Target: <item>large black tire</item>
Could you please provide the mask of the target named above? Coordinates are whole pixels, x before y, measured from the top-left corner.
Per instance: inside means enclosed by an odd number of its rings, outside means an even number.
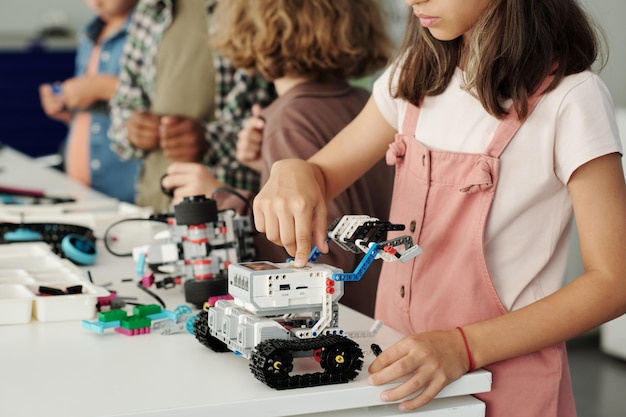
[[[184,282],[185,301],[200,309],[208,299],[210,297],[224,295],[228,294],[228,280],[226,276],[222,276],[203,280],[188,280]]]
[[[218,216],[217,204],[215,200],[209,199],[202,195],[185,197],[183,201],[174,207],[175,218],[178,225],[197,225],[217,222]]]

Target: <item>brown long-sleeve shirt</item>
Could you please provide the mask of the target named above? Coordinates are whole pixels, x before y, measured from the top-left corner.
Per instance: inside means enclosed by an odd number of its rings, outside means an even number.
[[[267,181],[272,164],[276,161],[287,158],[296,158],[307,159],[323,147],[361,111],[369,97],[369,93],[363,89],[350,86],[347,82],[312,82],[296,85],[262,111],[261,117],[265,120],[265,125],[262,149],[263,166],[261,174],[261,185]],[[378,164],[341,194],[328,205],[328,224],[346,214],[364,214],[387,220],[389,211],[393,180],[393,169],[389,167],[381,160]],[[363,313],[373,316],[378,277],[382,261],[375,261],[360,281],[346,283],[342,303]],[[354,254],[330,243],[330,253],[320,257],[317,261],[342,268],[345,272],[352,272],[365,254]],[[256,239],[257,259],[284,262],[288,255],[284,249],[266,240],[263,234]],[[358,152],[358,138],[354,138],[355,144],[355,152]]]

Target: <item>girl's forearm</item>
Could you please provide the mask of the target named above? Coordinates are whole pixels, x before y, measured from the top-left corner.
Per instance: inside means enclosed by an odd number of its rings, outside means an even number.
[[[585,272],[581,276],[554,293],[523,308],[484,322],[469,325],[465,327],[470,347],[478,367],[538,350],[572,338],[626,312],[626,259],[624,252],[626,237],[623,232],[626,228],[626,188],[619,154],[609,154],[590,161],[578,168],[572,175],[568,183],[578,229],[582,260]]]
[[[94,81],[94,92],[96,100],[109,101],[113,96],[116,90],[119,80],[117,76],[109,75],[100,74],[92,76]]]
[[[549,296],[523,308],[489,320],[464,326],[464,329],[472,355],[478,367],[526,354],[566,341],[626,312],[626,300],[623,295],[626,291],[626,280],[595,271],[586,273],[566,286]]]
[[[319,182],[324,185],[324,194],[327,201],[336,197],[355,181],[361,177],[383,157],[389,145],[394,139],[395,129],[388,124],[381,114],[373,98],[370,98],[363,109],[356,118],[343,129],[323,148],[309,159],[311,163],[315,164],[323,181]]]

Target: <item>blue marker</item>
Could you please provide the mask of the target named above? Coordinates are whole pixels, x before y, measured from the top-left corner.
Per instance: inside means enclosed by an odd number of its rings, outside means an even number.
[[[61,83],[57,82],[51,84],[53,94],[57,95],[61,95],[62,91]]]

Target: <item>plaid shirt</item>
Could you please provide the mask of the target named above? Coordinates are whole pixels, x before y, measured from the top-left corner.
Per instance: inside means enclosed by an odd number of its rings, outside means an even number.
[[[176,0],[141,0],[135,10],[121,62],[122,69],[117,90],[111,101],[111,127],[109,131],[112,149],[124,159],[136,159],[144,157],[144,152],[133,147],[128,140],[126,124],[133,112],[137,110],[149,111],[155,90],[157,48],[163,34],[171,24]],[[239,163],[235,157],[237,134],[242,128],[244,120],[251,116],[251,108],[255,103],[265,107],[276,97],[274,87],[257,74],[250,74],[243,70],[237,70],[225,59],[214,53],[214,63],[216,80],[215,120],[205,125],[205,136],[209,147],[202,161],[211,168],[218,180],[236,188],[257,192],[259,188],[259,174]]]

